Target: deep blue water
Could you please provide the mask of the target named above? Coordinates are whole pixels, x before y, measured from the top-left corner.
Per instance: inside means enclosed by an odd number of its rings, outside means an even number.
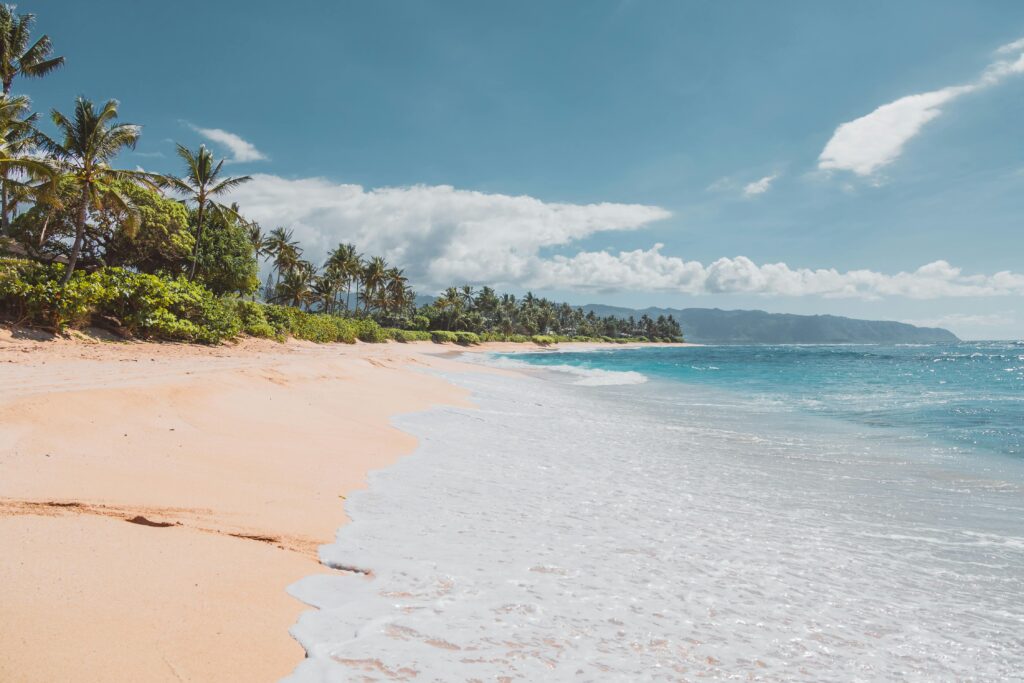
[[[672,347],[571,352],[515,354],[516,359],[541,366],[570,366],[583,369],[640,373],[654,381],[709,386],[750,397],[779,410],[805,412],[833,417],[863,427],[893,429],[963,449],[980,449],[1016,458],[1024,458],[1024,343],[1000,341],[928,345],[821,345]]]

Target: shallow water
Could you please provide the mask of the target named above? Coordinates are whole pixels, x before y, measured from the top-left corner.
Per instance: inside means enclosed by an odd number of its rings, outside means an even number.
[[[650,371],[615,382],[615,371],[638,373],[634,363],[605,359],[589,377],[572,357],[560,353],[541,362],[574,367],[518,378],[473,373],[449,378],[473,390],[480,410],[446,408],[399,418],[395,423],[422,439],[418,453],[371,477],[370,489],[351,496],[346,508],[354,520],[322,554],[325,562],[374,570],[373,580],[357,576],[312,576],[291,587],[294,594],[322,609],[306,613],[292,632],[311,652],[291,681],[382,680],[690,680],[697,678],[760,680],[989,680],[1019,676],[1024,667],[1024,464],[1013,456],[888,425],[865,424],[828,411],[795,409],[776,395],[683,382]]]

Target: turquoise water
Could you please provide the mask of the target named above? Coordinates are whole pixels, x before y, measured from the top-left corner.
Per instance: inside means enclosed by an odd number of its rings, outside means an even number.
[[[1024,661],[1024,462],[1021,449],[1024,346],[995,343],[913,347],[713,347],[618,349],[583,353],[546,352],[497,358],[472,353],[466,361],[514,368],[514,372],[477,372],[467,364],[442,375],[472,393],[474,408],[449,406],[395,418],[394,425],[419,439],[417,453],[370,475],[368,488],[350,495],[344,506],[351,521],[319,555],[328,567],[360,567],[373,575],[320,572],[290,586],[290,593],[318,609],[305,613],[291,631],[308,653],[289,683],[375,679],[441,681],[913,681],[1020,680]]]
[[[1024,343],[1000,341],[916,346],[835,345],[821,346],[720,346],[617,349],[603,351],[514,354],[516,359],[537,365],[602,371],[638,373],[651,380],[716,387],[757,400],[766,410],[797,411],[825,415],[861,426],[895,429],[910,435],[963,449],[978,449],[1024,459]]]

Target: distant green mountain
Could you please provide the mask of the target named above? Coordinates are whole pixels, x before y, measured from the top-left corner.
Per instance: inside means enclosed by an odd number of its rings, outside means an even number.
[[[658,308],[632,309],[595,304],[580,307],[585,311],[593,311],[597,316],[638,317],[644,314],[653,317],[671,314],[680,324],[687,341],[697,343],[722,343],[733,344],[756,343],[775,344],[800,343],[916,343],[956,342],[960,340],[952,333],[942,328],[926,328],[893,321],[869,321],[830,315],[812,315],[778,314],[757,310],[729,310],[698,308],[676,309]]]
[[[928,328],[892,321],[869,321],[830,315],[806,315],[769,313],[758,310],[729,310],[698,308],[677,309],[652,307],[643,309],[634,309],[597,304],[576,307],[601,317],[638,318],[645,314],[653,318],[671,315],[679,322],[686,340],[695,343],[747,344],[830,343],[935,343],[960,341],[953,333],[941,328]],[[420,295],[415,299],[418,306],[430,305],[437,297]]]

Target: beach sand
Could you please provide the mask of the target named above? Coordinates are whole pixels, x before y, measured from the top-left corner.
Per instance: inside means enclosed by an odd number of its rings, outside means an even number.
[[[306,606],[286,594],[286,586],[308,575],[333,571],[317,563],[317,551],[345,522],[344,495],[365,485],[367,471],[384,467],[415,448],[416,439],[390,426],[390,416],[442,404],[469,405],[466,393],[421,369],[485,371],[455,361],[465,348],[430,344],[330,345],[252,340],[226,346],[103,342],[88,338],[41,341],[0,328],[0,663],[0,681],[67,681],[274,681],[289,673],[305,653],[287,632]],[[535,351],[533,344],[488,344],[473,350]]]
[[[465,393],[418,368],[456,366],[441,355],[453,349],[431,345],[319,345],[250,340],[237,345],[211,348],[184,345],[21,340],[0,329],[0,619],[0,681],[274,681],[289,673],[305,654],[287,632],[305,606],[285,593],[285,587],[306,575],[331,571],[317,562],[317,546],[330,541],[345,520],[343,495],[363,485],[368,470],[384,467],[415,447],[415,439],[389,426],[389,416],[445,403],[466,404]]]

